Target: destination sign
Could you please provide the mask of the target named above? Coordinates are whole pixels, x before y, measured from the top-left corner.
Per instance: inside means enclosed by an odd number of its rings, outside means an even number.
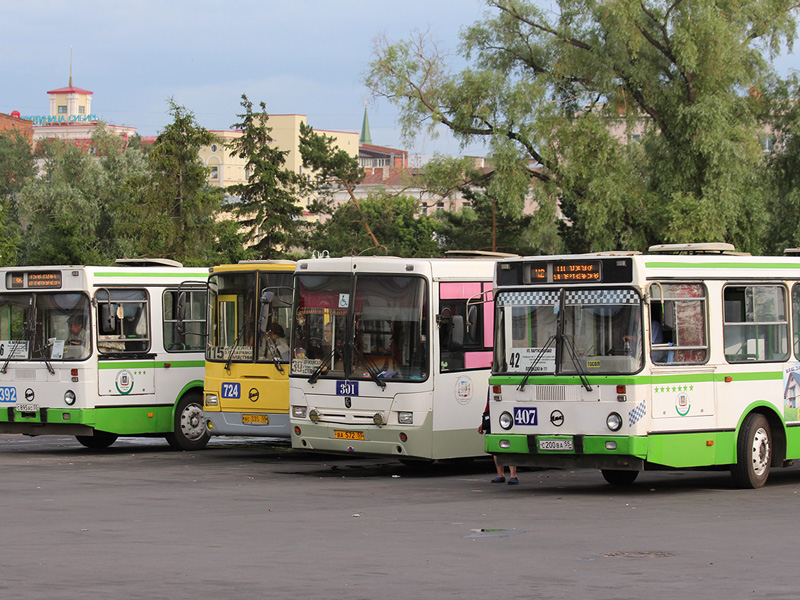
[[[45,288],[61,288],[62,284],[62,275],[60,271],[42,271],[38,272],[12,272],[7,274],[7,280],[6,284],[8,289],[17,289],[34,288],[38,289]]]
[[[553,264],[553,282],[570,282],[601,281],[601,263],[598,261],[582,261],[580,262],[566,262]]]

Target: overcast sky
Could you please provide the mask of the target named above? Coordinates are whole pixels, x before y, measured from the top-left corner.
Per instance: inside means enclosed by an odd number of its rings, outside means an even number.
[[[50,111],[47,91],[68,85],[71,53],[74,85],[94,92],[91,112],[109,123],[136,127],[141,135],[155,135],[171,120],[166,110],[169,97],[193,112],[199,124],[209,129],[228,129],[237,120],[242,92],[255,104],[264,101],[270,114],[303,113],[314,128],[360,132],[365,100],[370,98],[362,79],[371,58],[374,38],[383,34],[395,41],[408,38],[412,32],[429,30],[442,47],[456,54],[461,29],[481,18],[487,9],[481,0],[402,0],[396,3],[361,0],[115,0],[0,0],[0,57],[0,112],[20,111],[23,115],[46,115]],[[396,122],[396,108],[384,100],[369,100],[368,111],[373,144],[402,148],[418,154],[460,154],[459,144],[446,135],[434,140],[420,134],[412,146],[403,143]],[[800,66],[796,54],[780,61],[782,69]],[[480,146],[472,146],[465,153],[481,153]]]

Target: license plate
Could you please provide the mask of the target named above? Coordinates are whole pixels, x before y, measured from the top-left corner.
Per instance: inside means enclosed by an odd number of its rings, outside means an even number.
[[[335,430],[334,435],[335,439],[356,440],[365,440],[365,435],[363,431],[349,431]]]
[[[38,412],[40,407],[36,404],[19,404],[14,407],[17,412]]]
[[[242,420],[243,424],[269,424],[269,415],[264,415],[246,414],[242,416]]]
[[[572,439],[540,439],[538,441],[539,449],[543,451],[572,451],[574,448]]]

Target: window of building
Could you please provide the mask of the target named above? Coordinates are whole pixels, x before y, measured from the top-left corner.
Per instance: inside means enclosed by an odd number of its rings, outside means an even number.
[[[210,178],[213,179],[217,179],[218,177],[218,168],[217,166],[214,166],[210,167]]]
[[[767,284],[756,285],[731,285],[724,288],[724,324],[723,329],[726,359],[730,362],[773,361],[784,361],[789,357],[788,326],[786,303],[786,291],[783,286]]]
[[[78,109],[78,113],[81,114],[85,114],[85,107],[83,106],[79,106]]]
[[[211,146],[211,150],[212,152],[216,152],[217,150],[217,146],[216,144],[212,144]]]
[[[58,114],[66,114],[67,112],[67,106],[65,105],[59,105],[58,108]]]

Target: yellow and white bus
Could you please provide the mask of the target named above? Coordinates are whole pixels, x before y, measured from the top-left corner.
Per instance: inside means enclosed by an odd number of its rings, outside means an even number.
[[[491,295],[494,259],[412,259],[381,257],[349,257],[345,258],[321,258],[299,261],[296,270],[290,386],[293,448],[306,450],[392,456],[404,461],[413,461],[485,456],[482,438],[477,431],[485,405],[492,346],[493,314]]]
[[[206,352],[204,411],[208,431],[213,436],[249,436],[289,438],[289,341],[291,334],[290,312],[292,297],[292,280],[295,263],[288,261],[243,261],[237,264],[213,267],[209,278],[208,341]]]
[[[84,266],[11,267],[0,269],[0,433],[74,435],[81,444],[94,449],[110,446],[120,436],[164,436],[172,447],[189,450],[204,448],[208,439],[202,417],[202,390],[207,268],[183,268],[173,260],[122,260],[114,267]]]
[[[486,449],[505,465],[565,468],[599,468],[609,483],[630,484],[646,469],[729,468],[738,487],[757,488],[765,484],[771,468],[783,466],[800,457],[800,261],[796,258],[742,256],[725,244],[678,244],[653,247],[648,255],[623,252],[510,259],[498,262],[495,281],[496,335],[490,407],[492,434],[486,437]]]

